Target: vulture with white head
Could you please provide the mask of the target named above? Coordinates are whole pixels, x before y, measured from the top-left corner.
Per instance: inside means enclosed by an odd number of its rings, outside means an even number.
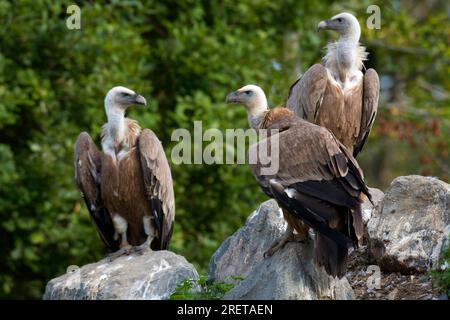
[[[369,69],[363,74],[361,70],[368,54],[363,47],[359,45],[359,41],[361,32],[358,20],[352,15],[348,13],[341,13],[328,20],[319,22],[317,30],[332,30],[339,33],[339,39],[327,45],[327,51],[322,64],[315,64],[307,71],[291,86],[286,104],[296,115],[308,121],[327,128],[340,140],[355,157],[362,149],[372,128],[377,111],[379,92],[379,78],[377,72],[373,69]]]
[[[126,108],[135,105],[147,105],[144,97],[127,88],[118,86],[111,89],[106,95],[105,108],[108,122],[102,126],[102,152],[98,150],[88,133],[82,131],[76,142],[74,159],[76,183],[85,202],[101,238],[108,249],[116,252],[116,256],[129,252],[132,247],[144,249],[160,250],[167,249],[171,238],[175,211],[174,195],[170,168],[162,146],[156,135],[149,129],[142,129],[135,120],[125,117]]]
[[[357,247],[363,235],[363,222],[361,214],[361,202],[370,195],[359,166],[349,151],[335,137],[329,130],[299,118],[287,108],[275,108],[269,111],[266,97],[262,89],[253,85],[248,85],[227,95],[226,102],[242,104],[246,107],[250,126],[256,130],[277,130],[250,147],[250,154],[256,154],[257,150],[271,150],[271,143],[278,143],[278,171],[273,174],[264,175],[261,169],[265,167],[259,159],[251,166],[253,174],[264,192],[277,201],[282,210],[288,225],[285,235],[265,253],[269,256],[284,246],[285,242],[294,240],[294,229],[301,240],[307,240],[309,227],[315,230],[316,237],[315,246],[315,260],[317,264],[324,267],[329,275],[341,277],[345,274],[349,247]],[[276,155],[269,155],[273,159]]]

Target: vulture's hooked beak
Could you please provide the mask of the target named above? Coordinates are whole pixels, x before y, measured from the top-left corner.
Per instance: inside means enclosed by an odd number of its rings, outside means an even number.
[[[146,107],[147,103],[146,99],[142,96],[138,94],[136,94],[135,97],[134,102],[138,105],[145,105]]]
[[[236,91],[229,93],[226,98],[226,103],[239,103],[241,102],[239,98],[239,93]]]
[[[326,21],[321,21],[317,26],[316,31],[319,32],[320,30],[324,30],[329,29],[329,23],[328,25],[329,20],[324,20]]]

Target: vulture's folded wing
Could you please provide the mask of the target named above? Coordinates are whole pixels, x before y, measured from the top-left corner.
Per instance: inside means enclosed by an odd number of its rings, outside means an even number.
[[[322,201],[319,201],[315,198],[290,189],[286,190],[276,180],[271,180],[269,187],[274,198],[286,208],[290,212],[296,215],[307,225],[316,231],[334,241],[343,247],[348,248],[354,246],[355,241],[345,234],[336,229],[329,226],[330,221],[339,219],[340,218],[338,210]]]
[[[82,132],[76,141],[74,157],[75,177],[76,183],[84,199],[101,239],[110,250],[114,251],[119,248],[119,242],[114,239],[115,230],[109,213],[103,205],[100,188],[100,174],[102,155],[95,145],[88,133]]]
[[[138,144],[139,148],[142,171],[147,197],[152,208],[152,215],[160,236],[160,249],[167,249],[172,235],[173,223],[175,215],[175,204],[171,171],[161,143],[155,134],[150,129],[144,129],[140,135]]]
[[[260,159],[266,150],[274,150],[275,154],[270,156],[273,160],[278,162],[278,169],[276,174],[267,175],[262,175],[262,170],[265,166],[259,161],[251,165],[254,174],[258,181],[264,181],[268,184],[268,180],[275,179],[287,187],[292,184],[305,181],[311,181],[331,180],[336,177],[344,177],[347,173],[347,161],[333,135],[326,129],[297,118],[298,121],[302,121],[301,125],[292,125],[286,129],[265,139],[260,140],[257,144],[252,145],[249,150],[250,157],[255,160],[258,155]]]
[[[322,102],[327,83],[327,70],[322,64],[315,64],[302,75],[290,88],[288,98],[286,102],[286,107],[292,110],[297,116],[314,123],[321,104]]]
[[[362,149],[369,135],[374,122],[376,116],[378,103],[379,93],[379,78],[377,72],[373,69],[368,69],[365,74],[363,80],[363,94],[362,111],[360,131],[356,143],[354,147],[353,155],[355,158]]]
[[[348,238],[334,237],[335,241],[342,243],[351,238],[355,243],[362,237],[362,223],[360,205],[362,201],[361,192],[370,196],[357,163],[340,142],[326,129],[309,123],[303,122],[302,126],[295,126],[261,141],[255,146],[251,147],[250,152],[257,152],[257,149],[269,150],[272,143],[279,143],[279,169],[276,174],[268,175],[261,175],[263,166],[259,163],[252,165],[252,171],[265,192],[281,201],[286,201],[285,205],[297,214],[309,225],[325,235],[333,235],[334,231],[322,231],[328,226],[335,227],[339,229],[346,225],[344,234]],[[273,194],[273,187],[274,183],[282,185],[286,193],[285,197]],[[352,221],[342,214],[343,210],[337,208],[352,210]],[[317,221],[313,224],[311,219],[315,216]]]

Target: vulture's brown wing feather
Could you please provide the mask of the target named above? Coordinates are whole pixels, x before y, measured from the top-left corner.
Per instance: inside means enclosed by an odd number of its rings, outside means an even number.
[[[152,208],[152,214],[159,233],[160,247],[155,249],[167,250],[171,238],[174,218],[175,218],[175,204],[171,171],[161,143],[155,134],[150,129],[144,129],[139,137],[139,149],[143,176],[147,197]]]
[[[285,187],[298,182],[313,180],[314,181],[327,180],[331,180],[335,177],[345,176],[347,173],[347,167],[346,160],[342,160],[341,151],[333,135],[326,129],[293,116],[296,120],[296,124],[292,119],[286,118],[285,122],[289,122],[289,127],[283,131],[261,140],[250,147],[249,152],[254,159],[258,151],[271,150],[273,142],[278,144],[278,161],[279,169],[276,174],[270,175],[261,175],[263,166],[260,162],[251,165],[252,170],[256,178],[264,183],[264,187],[268,187],[268,180],[275,179],[281,183]]]
[[[314,123],[320,107],[327,84],[327,70],[322,64],[315,64],[304,73],[290,88],[288,98],[286,102],[286,107],[292,110],[297,116]]]
[[[351,174],[352,179],[346,179],[346,182],[352,185],[353,188],[359,190],[366,196],[367,196],[370,201],[373,204],[370,192],[364,180],[364,175],[356,160],[345,146],[337,140],[336,141],[339,146],[340,150],[345,156],[347,160],[347,166],[351,169],[352,175]]]
[[[114,239],[115,230],[109,213],[103,205],[100,188],[102,153],[96,147],[88,133],[82,132],[76,141],[74,157],[75,176],[75,180],[93,220],[96,226],[98,232],[102,240],[109,249],[115,252],[119,247],[119,242]]]
[[[335,219],[339,213],[336,209],[330,206],[326,207],[316,199],[300,193],[290,193],[290,197],[281,184],[272,179],[269,184],[272,195],[279,203],[283,204],[283,207],[300,218],[305,223],[316,231],[322,234],[336,242],[340,245],[346,248],[350,247],[354,245],[354,241],[345,234],[334,228],[330,228],[328,223],[329,221],[327,218]]]
[[[357,245],[362,237],[361,198],[361,193],[369,194],[357,163],[341,143],[326,129],[302,120],[298,119],[298,123],[279,133],[259,142],[256,147],[252,146],[249,152],[255,152],[260,148],[264,150],[270,150],[270,145],[278,140],[279,150],[279,169],[277,173],[265,176],[261,174],[262,164],[251,165],[253,172],[265,192],[278,200],[279,204],[317,231],[317,241],[316,260],[319,265],[323,265],[329,274],[342,277],[345,273],[348,254],[346,249],[352,245]]]
[[[368,69],[365,74],[363,80],[363,94],[362,111],[360,132],[354,147],[353,155],[355,158],[362,149],[369,135],[374,122],[376,116],[378,103],[379,93],[379,78],[377,72],[373,69]]]

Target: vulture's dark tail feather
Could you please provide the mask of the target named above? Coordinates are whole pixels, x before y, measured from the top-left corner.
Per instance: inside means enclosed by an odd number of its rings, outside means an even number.
[[[358,202],[356,198],[351,196],[342,186],[338,179],[328,181],[309,181],[301,182],[291,185],[291,187],[302,193],[318,199],[326,199],[326,201],[335,205],[340,206],[352,208],[357,206]]]
[[[362,214],[362,209],[360,204],[357,208],[352,211],[348,212],[347,216],[351,218],[348,227],[350,229],[350,233],[349,234],[351,238],[355,240],[355,246],[360,245],[360,241],[362,241],[362,239],[364,231],[364,224]]]
[[[373,205],[374,204],[369,190],[366,184],[365,184],[362,172],[359,167],[355,159],[345,147],[342,143],[338,142],[340,147],[340,150],[346,155],[348,160],[347,163],[349,170],[349,174],[353,177],[351,178],[356,178],[357,181],[360,186],[361,190],[361,191],[369,200],[372,204]],[[349,180],[347,176],[343,178]]]
[[[164,213],[162,207],[162,203],[159,199],[155,197],[151,197],[150,200],[152,211],[153,222],[154,222],[158,231],[159,235],[159,240],[161,241],[158,242],[154,240],[152,244],[152,250],[163,250],[165,245],[164,242]]]
[[[286,209],[291,213],[294,214],[306,224],[310,227],[314,229],[316,233],[320,233],[324,236],[328,238],[332,241],[338,243],[343,247],[348,248],[354,246],[354,241],[342,233],[329,227],[327,223],[319,216],[304,207],[301,202],[296,199],[288,197],[284,191],[284,189],[279,183],[271,181],[270,186],[273,195],[280,205]]]
[[[171,224],[170,229],[167,235],[163,240],[162,238],[161,250],[167,250],[169,249],[169,245],[173,232],[173,225],[174,223]]]
[[[340,245],[334,241],[324,236],[317,232],[316,237],[315,261],[319,266],[323,266],[328,274],[332,276],[336,276],[341,278],[345,275],[347,267],[348,253],[348,248]]]
[[[152,250],[168,250],[170,241],[172,236],[173,228],[173,223],[169,226],[167,223],[161,200],[155,197],[150,198],[151,202],[153,220],[158,230],[159,234],[159,241],[153,241],[152,246]]]
[[[302,193],[292,188],[286,191],[283,186],[275,181],[270,181],[270,187],[272,194],[279,203],[291,213],[295,215],[309,226],[315,230],[316,236],[315,261],[319,266],[323,266],[329,275],[336,276],[340,278],[344,276],[347,267],[348,253],[348,248],[357,246],[357,240],[355,235],[348,231],[352,222],[351,212],[349,208],[336,207],[318,199]],[[330,228],[326,221],[333,221],[338,225],[337,229]],[[357,206],[356,210],[360,210],[360,206]]]

